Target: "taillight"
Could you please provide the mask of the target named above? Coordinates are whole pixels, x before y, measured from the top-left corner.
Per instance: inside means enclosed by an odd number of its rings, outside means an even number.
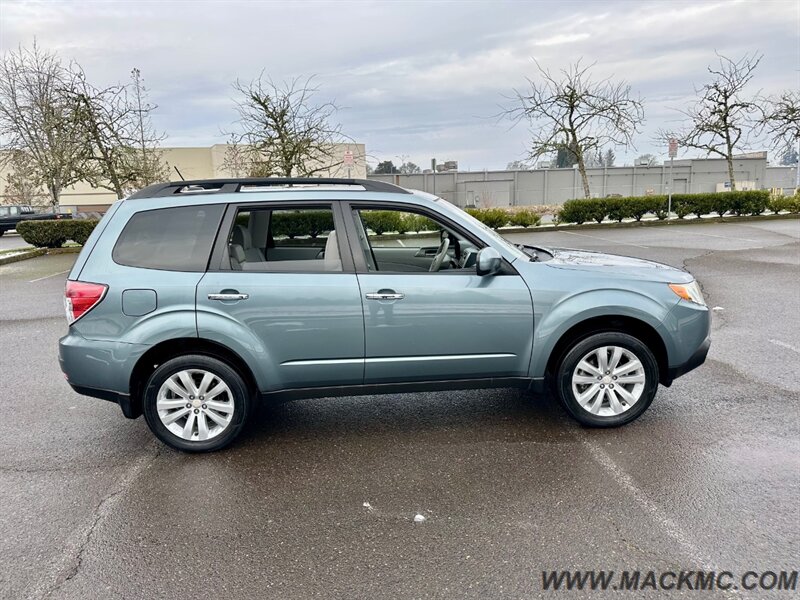
[[[89,311],[103,299],[108,288],[107,285],[68,280],[66,283],[64,301],[66,316],[69,324],[73,323]]]

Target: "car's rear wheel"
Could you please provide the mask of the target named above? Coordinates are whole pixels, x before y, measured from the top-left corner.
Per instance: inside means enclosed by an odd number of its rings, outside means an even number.
[[[658,366],[652,351],[638,339],[622,332],[605,332],[592,335],[577,342],[567,351],[560,363],[556,377],[556,387],[559,398],[571,415],[582,424],[595,427],[615,427],[631,422],[637,418],[648,408],[656,393],[658,385]]]
[[[218,450],[226,446],[236,438],[245,424],[250,408],[250,395],[246,384],[238,372],[223,362],[211,357],[200,355],[187,355],[172,359],[159,366],[150,377],[146,387],[144,399],[144,414],[149,427],[160,440],[173,448],[193,452],[205,452]]]

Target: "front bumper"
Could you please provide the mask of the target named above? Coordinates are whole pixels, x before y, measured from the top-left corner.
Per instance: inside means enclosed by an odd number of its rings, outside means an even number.
[[[698,367],[704,363],[710,348],[711,342],[710,337],[707,337],[690,357],[687,361],[679,365],[668,368],[668,378],[669,384],[675,379],[685,374]]]
[[[62,371],[65,375],[69,384],[77,393],[117,403],[121,408],[124,415],[129,418],[137,418],[140,413],[131,401],[129,391],[131,373],[138,360],[149,347],[143,345],[101,340],[88,340],[71,329],[68,334],[59,340],[59,362]]]

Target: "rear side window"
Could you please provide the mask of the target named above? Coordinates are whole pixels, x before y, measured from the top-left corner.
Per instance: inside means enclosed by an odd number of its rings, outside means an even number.
[[[176,271],[205,271],[208,260],[225,205],[205,205],[159,209],[140,212],[133,215],[118,238],[112,253],[113,260],[118,264],[136,267]]]

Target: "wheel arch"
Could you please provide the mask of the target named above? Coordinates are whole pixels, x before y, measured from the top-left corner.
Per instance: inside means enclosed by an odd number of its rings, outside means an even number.
[[[546,374],[548,378],[552,377],[563,357],[574,344],[594,334],[608,332],[614,332],[625,333],[640,340],[652,351],[657,363],[659,372],[659,382],[667,386],[671,384],[669,376],[667,347],[663,339],[656,329],[646,322],[637,318],[623,315],[603,315],[586,319],[572,326],[561,335],[549,355],[546,366]]]
[[[130,393],[131,409],[136,417],[142,414],[143,394],[148,380],[155,369],[166,361],[182,355],[195,354],[212,357],[223,362],[236,371],[243,379],[254,398],[258,396],[258,386],[253,372],[244,360],[235,352],[223,344],[202,338],[175,338],[158,343],[146,351],[137,361],[131,373],[129,387]]]

